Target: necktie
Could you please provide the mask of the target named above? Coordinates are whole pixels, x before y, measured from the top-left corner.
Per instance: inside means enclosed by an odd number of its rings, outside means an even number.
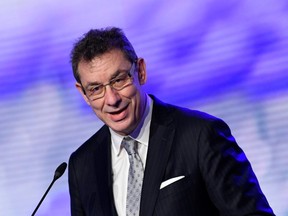
[[[124,137],[122,144],[129,156],[129,163],[130,163],[128,179],[127,195],[126,206],[126,215],[129,216],[137,216],[139,215],[140,205],[141,194],[142,184],[144,174],[144,170],[142,161],[138,153],[137,148],[137,141],[134,140],[129,137]]]

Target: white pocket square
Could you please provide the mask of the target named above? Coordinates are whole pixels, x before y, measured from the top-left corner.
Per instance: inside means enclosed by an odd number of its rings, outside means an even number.
[[[175,182],[180,180],[181,179],[185,177],[186,176],[177,176],[179,177],[175,177],[167,180],[161,183],[160,188],[161,189]]]

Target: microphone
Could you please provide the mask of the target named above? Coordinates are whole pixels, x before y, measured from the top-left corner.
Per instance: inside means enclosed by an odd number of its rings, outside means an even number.
[[[66,161],[65,163],[64,161],[63,163],[59,165],[55,171],[53,179],[43,196],[37,206],[33,212],[31,216],[34,216],[44,199],[51,188],[55,181],[61,177],[64,173],[66,169],[67,165]]]

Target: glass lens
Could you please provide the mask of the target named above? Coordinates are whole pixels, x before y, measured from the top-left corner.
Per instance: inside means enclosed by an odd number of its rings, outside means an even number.
[[[104,86],[102,85],[98,85],[100,86],[91,86],[88,90],[88,95],[91,97],[98,96],[96,95],[101,95],[103,91]]]
[[[126,74],[122,74],[116,79],[111,82],[112,87],[117,90],[120,90],[127,86],[129,84],[131,84],[131,79],[129,75],[130,74],[124,73]]]

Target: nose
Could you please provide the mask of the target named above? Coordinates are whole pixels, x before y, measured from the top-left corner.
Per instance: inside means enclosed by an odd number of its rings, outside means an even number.
[[[118,106],[121,100],[121,98],[119,94],[115,89],[111,88],[111,86],[107,85],[105,90],[106,90],[105,95],[105,101],[107,105],[112,106]]]

